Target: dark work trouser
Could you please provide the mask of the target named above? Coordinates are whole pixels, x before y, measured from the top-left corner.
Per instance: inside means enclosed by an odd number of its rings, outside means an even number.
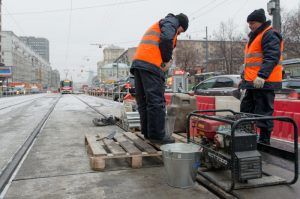
[[[258,114],[266,116],[272,116],[274,111],[274,101],[275,95],[274,90],[254,89],[247,89],[244,97],[242,100],[240,110],[241,112]],[[270,140],[271,133],[273,128],[274,124],[273,120],[270,120],[266,121],[258,121],[256,125],[261,129],[260,141],[261,140],[262,141],[266,140],[266,141]]]
[[[156,139],[162,139],[165,135],[165,108],[164,87],[165,79],[155,74],[145,70],[139,69],[135,69],[134,72],[135,82],[136,96],[136,100],[138,105],[138,109],[140,116],[141,126],[141,130],[145,137]]]

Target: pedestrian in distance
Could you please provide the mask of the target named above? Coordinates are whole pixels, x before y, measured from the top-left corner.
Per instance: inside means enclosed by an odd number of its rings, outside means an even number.
[[[186,31],[188,27],[189,21],[186,15],[181,13],[176,15],[170,13],[164,18],[155,23],[145,32],[139,45],[137,48],[130,71],[135,76],[136,99],[140,116],[141,128],[142,133],[146,139],[149,139],[152,143],[163,144],[176,142],[173,137],[166,136],[165,127],[165,100],[164,96],[165,86],[165,72],[171,67],[173,50],[176,46],[177,37],[181,33]]]
[[[257,114],[267,116],[272,116],[274,111],[274,100],[275,96],[274,89],[281,89],[282,85],[282,60],[283,42],[280,33],[273,29],[271,25],[271,21],[266,21],[265,11],[262,8],[254,11],[246,18],[251,31],[249,34],[249,40],[245,48],[244,69],[242,75],[241,89],[246,89],[245,95],[242,100],[240,108],[241,112]],[[270,119],[269,121],[258,121],[256,125],[260,128],[259,142],[266,144],[270,144],[270,139],[274,124]]]

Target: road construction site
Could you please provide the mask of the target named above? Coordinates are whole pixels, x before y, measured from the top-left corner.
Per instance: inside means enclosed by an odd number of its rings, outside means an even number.
[[[137,132],[126,132],[118,122],[114,125],[102,126],[95,126],[92,122],[94,118],[104,118],[112,115],[120,119],[123,107],[122,103],[99,97],[84,95],[41,94],[21,97],[2,99],[0,108],[1,122],[0,144],[1,192],[1,198],[154,198],[262,198],[300,198],[299,183],[291,185],[280,185],[257,188],[235,190],[230,193],[225,192],[201,175],[197,175],[197,181],[192,187],[184,189],[171,187],[166,182],[166,177],[159,147],[151,145],[149,150],[149,143]],[[137,156],[127,154],[119,156],[124,158],[112,158],[118,151],[105,155],[101,162],[93,161],[92,155],[96,156],[92,138],[96,138],[110,149],[116,147],[107,139],[102,139],[114,132],[114,144],[122,144],[122,138],[131,143],[130,148],[136,147],[142,151],[139,159],[133,159]],[[263,168],[270,173],[289,180],[293,178],[294,167],[292,162],[261,151],[263,159]],[[226,175],[220,171],[207,173],[221,183],[227,183]],[[185,134],[177,134],[176,138],[177,142],[186,142]],[[278,142],[281,146],[292,147],[289,142]]]

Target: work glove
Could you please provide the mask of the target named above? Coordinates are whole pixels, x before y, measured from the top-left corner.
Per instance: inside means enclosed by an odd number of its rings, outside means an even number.
[[[253,82],[254,88],[263,88],[265,81],[263,78],[259,77],[257,77]]]

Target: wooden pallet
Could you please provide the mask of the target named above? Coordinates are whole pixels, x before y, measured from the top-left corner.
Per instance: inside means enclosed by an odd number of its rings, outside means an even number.
[[[173,137],[174,137],[176,143],[178,142],[182,143],[186,143],[187,141],[187,139],[184,135],[178,134],[173,133],[172,136]],[[145,140],[143,135],[142,135],[140,131],[137,131],[133,133],[135,134],[143,140],[148,143],[150,141]],[[154,145],[152,144],[150,143],[150,145]]]
[[[101,171],[105,169],[106,165],[106,160],[113,159],[130,159],[130,164],[132,168],[142,168],[142,161],[144,157],[161,157],[161,151],[147,143],[143,140],[134,134],[130,132],[125,132],[123,133],[117,133],[113,139],[108,139],[98,140],[101,138],[101,134],[95,135],[85,134],[85,142],[90,159],[90,165],[93,170]]]

